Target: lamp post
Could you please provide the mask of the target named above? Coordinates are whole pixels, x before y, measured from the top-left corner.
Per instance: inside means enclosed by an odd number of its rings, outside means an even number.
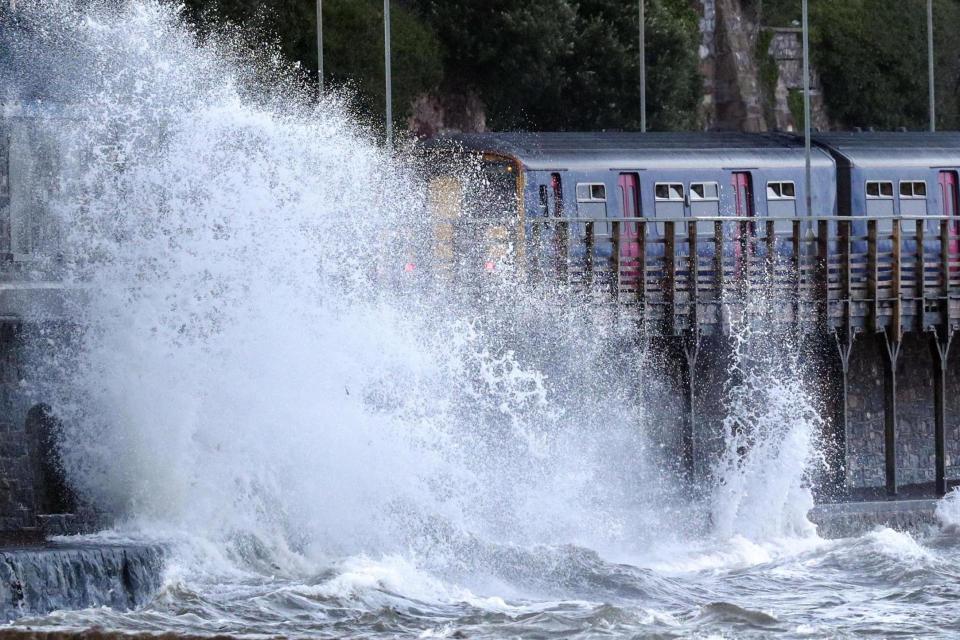
[[[931,132],[936,131],[935,79],[934,39],[933,34],[933,0],[927,0],[927,24],[928,46],[929,110],[930,114],[929,119],[929,127]]]
[[[324,90],[324,62],[323,39],[323,27],[322,0],[316,0],[317,30],[316,36],[317,38],[318,62],[318,81],[319,93],[322,94]]]
[[[641,122],[641,131],[646,133],[647,129],[646,115],[647,117],[646,100],[646,75],[645,52],[645,0],[639,0],[639,59],[640,81]]]
[[[806,211],[808,216],[812,216],[812,188],[811,165],[811,110],[810,87],[809,54],[809,31],[808,0],[802,1],[803,61],[803,74],[804,92],[803,96],[804,116],[805,167],[805,189]]]
[[[386,129],[386,143],[389,149],[393,147],[393,120],[392,87],[391,46],[391,33],[390,0],[384,0],[384,16],[385,70],[385,89],[386,107],[385,111]]]

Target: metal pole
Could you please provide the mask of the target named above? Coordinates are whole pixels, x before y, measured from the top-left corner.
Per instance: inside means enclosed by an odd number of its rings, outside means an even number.
[[[810,87],[809,54],[809,33],[808,0],[802,1],[803,61],[804,107],[805,168],[805,186],[807,215],[812,217],[812,189],[811,166],[811,110]]]
[[[393,116],[392,93],[391,41],[391,29],[390,6],[390,0],[384,0],[384,31],[385,53],[385,77],[386,109],[385,119],[386,121],[386,142],[388,147],[392,149],[393,143]]]
[[[645,0],[639,0],[639,54],[640,76],[641,125],[641,131],[646,133],[647,129],[646,86],[645,39]]]
[[[927,5],[928,59],[929,106],[930,116],[929,128],[931,132],[936,131],[935,79],[934,39],[933,34],[933,0],[928,0]]]
[[[324,61],[323,38],[323,27],[322,0],[317,0],[316,4],[317,20],[317,35],[318,65],[318,80],[319,92],[322,94],[324,90]]]

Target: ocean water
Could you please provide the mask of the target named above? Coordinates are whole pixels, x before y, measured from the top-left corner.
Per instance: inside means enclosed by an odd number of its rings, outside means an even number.
[[[693,490],[685,485],[667,446],[676,437],[678,408],[657,400],[663,362],[636,346],[629,321],[559,290],[520,282],[508,259],[476,289],[404,271],[434,233],[423,176],[431,160],[383,150],[341,93],[317,98],[271,46],[231,28],[198,39],[172,3],[22,0],[2,18],[0,73],[5,101],[61,102],[63,117],[40,124],[50,165],[46,251],[60,254],[68,282],[84,292],[73,310],[76,322],[36,354],[37,388],[63,419],[63,460],[69,480],[88,505],[116,515],[116,525],[92,539],[159,542],[170,550],[161,591],[149,604],[131,613],[98,608],[19,620],[12,628],[317,637],[951,637],[960,631],[960,498],[952,495],[939,508],[944,528],[917,537],[882,529],[848,540],[823,541],[806,517],[823,457],[817,403],[795,343],[765,331],[770,306],[757,289],[733,325],[735,347],[723,393],[727,419],[716,457]],[[463,166],[464,179],[480,181],[474,167]]]

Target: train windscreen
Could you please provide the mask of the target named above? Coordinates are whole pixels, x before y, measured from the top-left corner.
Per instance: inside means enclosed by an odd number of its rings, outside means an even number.
[[[466,213],[471,217],[477,219],[515,219],[518,213],[517,194],[517,175],[513,165],[506,162],[484,161],[475,174],[471,176],[470,184],[466,191],[465,205]]]

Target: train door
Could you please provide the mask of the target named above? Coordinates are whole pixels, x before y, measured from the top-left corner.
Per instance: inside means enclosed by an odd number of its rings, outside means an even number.
[[[563,186],[560,173],[551,173],[548,203],[548,215],[558,219],[564,217]],[[561,222],[555,226],[553,241],[554,249],[554,266],[558,273],[562,272],[566,267],[565,263],[568,249],[567,245],[568,239]]]
[[[750,172],[734,172],[731,177],[735,205],[734,216],[742,218],[751,218],[755,217],[752,183],[752,178]],[[733,238],[735,239],[734,246],[734,254],[736,258],[738,269],[741,252],[740,231],[742,226],[738,223],[734,225]],[[751,236],[754,232],[754,225],[751,221],[748,227]]]
[[[735,215],[738,217],[754,217],[755,213],[754,210],[751,174],[748,172],[736,172],[732,174],[732,185],[734,190],[735,204]]]
[[[429,186],[428,212],[433,228],[432,261],[437,271],[448,275],[454,264],[457,241],[457,222],[461,215],[464,197],[463,184],[459,178],[452,176],[438,176],[431,180]],[[408,256],[404,266],[404,271],[411,272],[416,270],[418,261],[416,251]],[[427,258],[423,254],[419,258]]]
[[[939,183],[941,192],[942,210],[942,215],[949,217],[957,217],[960,206],[960,194],[958,194],[958,177],[956,171],[941,171],[939,175]],[[960,248],[958,245],[958,231],[957,224],[954,223],[950,225],[950,239],[949,250],[951,254],[955,256]]]
[[[638,239],[638,225],[635,221],[622,224],[621,233],[620,256],[625,265],[623,272],[624,276],[630,280],[636,279],[639,274],[639,265],[634,264],[641,253],[641,249]],[[623,218],[641,218],[641,212],[639,178],[637,173],[621,173],[618,182],[623,214]]]

